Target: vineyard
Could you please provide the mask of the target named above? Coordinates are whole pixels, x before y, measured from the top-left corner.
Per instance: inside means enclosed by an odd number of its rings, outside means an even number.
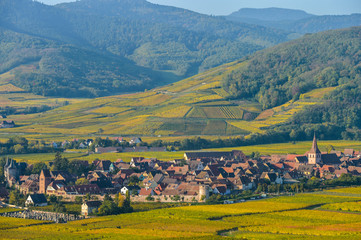
[[[361,235],[361,215],[332,210],[327,210],[317,207],[332,204],[348,204],[357,200],[361,201],[361,197],[350,197],[339,195],[329,195],[326,191],[312,194],[298,194],[294,196],[280,197],[234,204],[220,205],[208,205],[182,206],[169,208],[157,209],[158,203],[154,208],[150,206],[144,207],[152,210],[114,216],[100,217],[71,222],[64,224],[49,224],[40,221],[0,217],[0,233],[2,238],[9,239],[99,239],[103,238],[122,239],[222,239],[226,236],[230,239],[248,238],[253,239],[359,239]]]
[[[0,130],[0,137],[16,135],[20,133],[26,136],[37,136],[41,139],[53,136],[60,138],[66,138],[66,136],[94,136],[107,135],[162,137],[185,136],[228,136],[247,135],[251,133],[264,133],[269,127],[282,124],[287,121],[296,113],[308,106],[322,103],[321,98],[335,88],[329,88],[317,89],[302,95],[298,101],[290,101],[280,106],[262,112],[261,106],[258,102],[230,100],[229,95],[221,86],[222,78],[233,70],[247,66],[247,62],[233,62],[172,84],[143,92],[92,99],[71,99],[73,100],[50,98],[21,92],[4,94],[0,95],[0,106],[11,106],[22,109],[28,106],[37,106],[46,105],[52,107],[57,107],[66,102],[68,105],[45,112],[34,114],[8,116],[17,123],[17,128]],[[1,84],[0,91],[20,90],[7,83],[12,73],[5,73],[0,76]],[[28,66],[30,71],[33,66]]]

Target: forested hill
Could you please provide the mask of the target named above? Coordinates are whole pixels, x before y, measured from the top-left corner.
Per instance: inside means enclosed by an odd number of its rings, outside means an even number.
[[[139,91],[166,83],[174,79],[174,75],[167,73],[163,73],[142,67],[137,66],[127,59],[121,57],[103,53],[66,44],[4,29],[0,26],[0,71],[3,72],[10,70],[10,83],[39,95],[50,96],[75,97],[94,97],[108,95],[120,92]],[[0,86],[8,82],[0,82]]]
[[[361,129],[361,99],[359,95],[361,88],[361,27],[354,27],[349,29],[337,30],[314,34],[265,50],[258,52],[248,59],[247,66],[234,71],[223,79],[223,86],[235,99],[254,99],[261,103],[265,110],[285,103],[290,100],[296,100],[304,93],[317,88],[336,87],[334,91],[326,96],[324,105],[311,107],[293,117],[293,123],[297,123],[294,127],[299,128],[307,124],[328,124],[338,128],[346,134],[348,129]],[[357,138],[361,138],[360,133]]]
[[[255,24],[297,33],[301,34],[308,33],[314,33],[322,31],[345,28],[355,26],[361,26],[361,14],[341,15],[330,15],[318,16],[306,13],[304,11],[288,9],[276,8],[254,9],[249,9],[245,8],[237,11],[225,17],[229,20],[244,23]]]
[[[57,8],[65,10],[77,33],[94,46],[117,55],[125,56],[140,65],[154,69],[171,71],[181,76],[190,76],[202,71],[240,58],[262,48],[271,46],[289,39],[288,32],[281,30],[276,30],[265,27],[228,21],[223,18],[205,15],[183,9],[152,4],[144,0],[84,0],[75,2],[57,5]]]
[[[16,68],[17,75],[11,83],[37,94],[56,96],[74,96],[94,97],[118,93],[143,90],[168,83],[242,57],[261,49],[288,40],[288,33],[281,30],[275,30],[265,27],[234,23],[221,18],[204,15],[182,9],[152,4],[144,0],[85,0],[54,6],[48,6],[32,0],[1,0],[0,5],[0,17],[1,45],[0,74]],[[32,65],[33,71],[22,71],[24,63]]]
[[[301,10],[296,10],[280,8],[265,8],[261,9],[249,8],[244,8],[232,13],[227,17],[233,20],[243,21],[244,22],[253,21],[253,23],[259,22],[260,23],[273,22],[273,23],[281,21],[295,21],[307,18],[313,17],[313,15]]]

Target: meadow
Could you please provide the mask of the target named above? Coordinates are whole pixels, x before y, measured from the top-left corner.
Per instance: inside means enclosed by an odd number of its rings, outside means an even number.
[[[326,191],[313,194],[296,194],[295,196],[279,197],[234,204],[218,205],[199,205],[157,209],[113,216],[99,217],[60,224],[54,224],[42,223],[38,221],[0,217],[0,234],[3,239],[99,239],[105,238],[118,239],[222,239],[226,237],[230,239],[359,239],[361,235],[361,215],[339,211],[319,209],[319,206],[336,203],[345,204],[350,202],[361,201],[361,197],[350,197],[341,195],[329,195]]]
[[[86,160],[91,162],[97,159],[115,161],[120,159],[126,162],[130,161],[132,157],[156,158],[162,161],[170,161],[176,159],[183,159],[185,151],[159,152],[134,152],[114,153],[92,154],[88,155],[86,150],[75,150],[66,152],[62,153],[62,155],[70,160]],[[258,152],[263,155],[282,154],[303,154],[309,150],[311,146],[311,141],[303,141],[305,142],[287,143],[258,145],[226,148],[204,149],[201,151],[223,151],[242,150],[247,156],[254,152]],[[331,145],[337,150],[342,151],[346,148],[352,148],[356,150],[361,150],[361,141],[347,141],[343,140],[341,141],[319,141],[318,144],[320,151],[326,152],[328,147]],[[54,159],[55,153],[40,153],[38,154],[18,154],[9,156],[18,161],[26,162],[32,164],[40,161],[45,162],[53,161]],[[169,140],[178,140],[178,138],[173,138]],[[151,138],[146,140],[152,140]]]

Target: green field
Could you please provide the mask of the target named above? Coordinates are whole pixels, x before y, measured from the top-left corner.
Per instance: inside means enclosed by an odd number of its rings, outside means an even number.
[[[90,162],[97,159],[114,161],[121,159],[126,162],[130,161],[132,157],[156,158],[162,161],[170,161],[176,159],[182,159],[185,151],[163,152],[137,152],[115,153],[93,154],[88,155],[86,150],[75,150],[72,152],[66,152],[62,155],[70,160],[86,160]],[[205,149],[201,151],[223,151],[240,150],[249,155],[253,152],[258,152],[262,155],[283,154],[303,154],[310,149],[312,142],[310,141],[303,141],[305,142],[288,143],[259,145],[227,148]],[[352,148],[356,150],[361,150],[361,141],[346,141],[319,141],[318,144],[320,151],[326,152],[328,146],[332,145],[337,150],[342,151],[346,148]],[[43,153],[39,154],[25,154],[9,155],[17,161],[22,161],[30,163],[40,162],[38,161],[48,162],[54,160],[55,153]]]
[[[115,216],[99,217],[61,224],[41,224],[40,221],[0,217],[0,234],[3,239],[99,239],[107,238],[116,239],[222,239],[228,238],[233,239],[359,239],[361,235],[361,215],[338,211],[319,208],[330,204],[346,204],[350,202],[361,201],[361,197],[352,197],[340,195],[329,195],[326,191],[312,194],[298,194],[294,196],[273,198],[262,200],[226,205],[201,205],[159,209]]]

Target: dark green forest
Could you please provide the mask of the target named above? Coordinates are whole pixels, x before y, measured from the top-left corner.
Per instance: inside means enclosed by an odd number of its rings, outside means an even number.
[[[359,95],[361,88],[361,27],[355,27],[344,30],[335,30],[323,33],[308,35],[300,39],[261,51],[246,59],[247,66],[234,71],[223,79],[223,87],[232,94],[232,98],[239,99],[252,99],[261,103],[265,110],[285,103],[290,100],[297,100],[301,94],[317,88],[336,87],[336,89],[324,97],[324,104],[309,107],[293,116],[292,120],[283,126],[273,127],[273,131],[291,134],[290,139],[299,140],[311,137],[313,131],[319,132],[324,139],[336,138],[351,139],[361,139],[361,99]]]
[[[245,24],[240,24],[228,21],[223,18],[204,15],[182,9],[156,5],[143,0],[85,0],[53,6],[48,6],[32,0],[2,0],[0,4],[0,23],[1,45],[0,74],[23,64],[35,63],[36,69],[31,72],[18,70],[15,78],[12,83],[34,93],[50,96],[81,97],[94,97],[125,92],[139,91],[178,80],[240,58],[263,48],[288,40],[288,32]]]

